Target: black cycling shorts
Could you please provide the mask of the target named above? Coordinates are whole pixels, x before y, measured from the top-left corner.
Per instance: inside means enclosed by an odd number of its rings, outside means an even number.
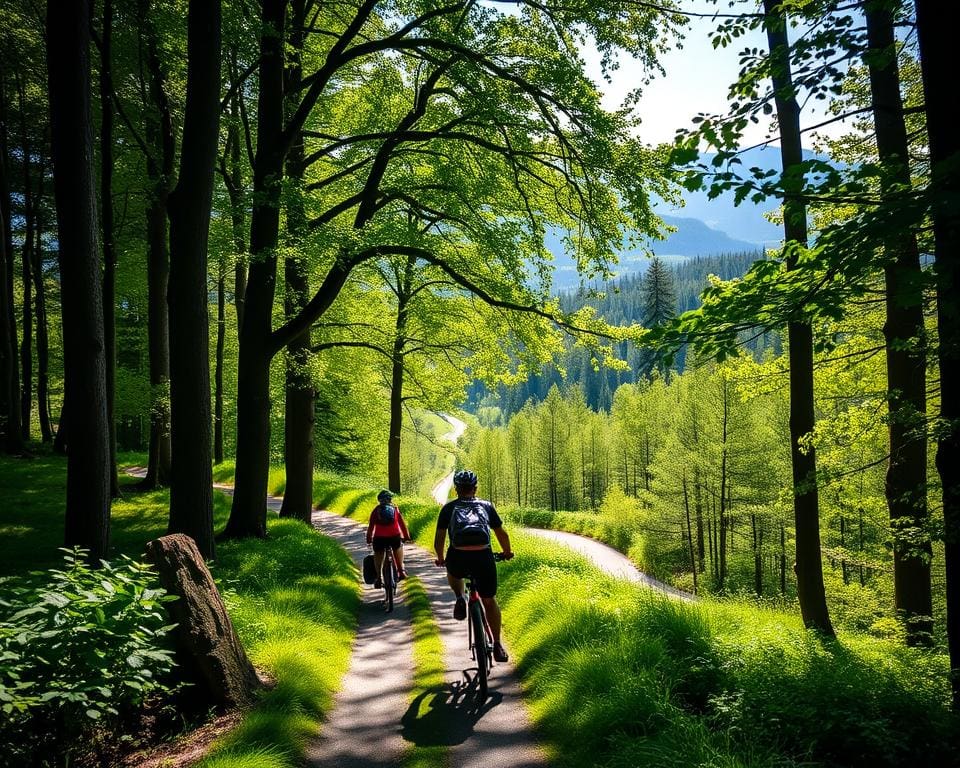
[[[395,552],[401,548],[402,544],[402,539],[400,535],[394,536],[374,536],[372,540],[372,544],[374,552],[379,553],[385,552],[387,545]]]
[[[492,549],[472,550],[455,549],[451,547],[447,550],[445,563],[448,573],[457,578],[464,578],[471,574],[480,597],[491,598],[496,595],[498,583],[496,565]]]

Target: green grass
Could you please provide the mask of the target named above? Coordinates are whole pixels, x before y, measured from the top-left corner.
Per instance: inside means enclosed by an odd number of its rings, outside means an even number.
[[[413,745],[404,756],[403,768],[436,768],[447,764],[447,750],[446,745],[435,743],[438,735],[443,732],[443,725],[431,721],[431,712],[440,711],[440,704],[446,696],[444,681],[443,646],[426,592],[419,578],[409,577],[404,583],[404,601],[410,610],[414,639],[413,651],[414,663],[414,676],[411,706],[404,718],[405,737]]]
[[[276,680],[276,684],[261,695],[256,705],[239,727],[218,743],[212,754],[198,765],[205,767],[245,765],[258,768],[301,765],[309,739],[317,735],[319,724],[348,665],[359,603],[359,586],[356,570],[348,554],[331,539],[322,536],[298,521],[271,519],[268,524],[268,539],[233,541],[220,544],[216,569],[230,614],[252,661]]]
[[[580,556],[513,529],[510,533],[517,558],[499,566],[505,633],[536,723],[544,737],[554,764],[561,768],[658,766],[682,768],[701,766],[764,768],[807,765],[883,767],[957,765],[959,722],[949,711],[948,663],[944,654],[907,648],[900,641],[844,631],[832,642],[804,630],[797,614],[734,600],[706,600],[693,604],[672,601],[646,589],[605,576]],[[360,519],[367,515],[374,494],[329,477],[322,487],[325,508]],[[432,550],[437,504],[401,498],[399,503],[416,542]]]
[[[252,661],[276,682],[263,692],[236,730],[221,739],[201,765],[259,768],[291,768],[302,764],[307,740],[315,735],[348,664],[359,602],[359,583],[353,562],[340,545],[298,521],[269,519],[267,539],[220,542],[213,572],[240,637]],[[0,575],[15,575],[60,563],[66,466],[63,457],[47,456],[25,461],[0,457],[0,509],[5,510],[0,532]],[[146,542],[165,533],[169,497],[167,491],[136,493],[129,488],[136,480],[124,477],[124,497],[113,503],[111,555],[124,553],[138,558]],[[215,523],[221,529],[229,512],[229,499],[215,492]]]

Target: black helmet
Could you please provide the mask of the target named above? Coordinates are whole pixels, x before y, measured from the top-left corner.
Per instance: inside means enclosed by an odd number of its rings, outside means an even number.
[[[388,502],[392,500],[393,496],[392,492],[388,490],[383,490],[378,493],[377,498],[378,502],[384,503]]]
[[[458,488],[471,488],[477,486],[478,478],[476,473],[470,470],[460,470],[454,474],[453,481],[454,485]]]

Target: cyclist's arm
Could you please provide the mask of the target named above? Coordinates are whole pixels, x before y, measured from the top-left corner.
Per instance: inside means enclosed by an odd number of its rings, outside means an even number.
[[[409,541],[411,538],[404,520],[399,508],[397,508],[397,514],[398,524],[402,535],[402,539]]]
[[[511,559],[513,556],[509,535],[503,527],[497,527],[492,529],[491,529],[496,537],[503,551],[504,559]]]
[[[434,548],[436,555],[436,561],[438,565],[442,565],[445,559],[443,554],[445,541],[448,529],[438,526],[436,530],[434,544]]]
[[[372,543],[372,539],[375,523],[376,508],[371,512],[370,520],[367,531],[366,536],[366,540],[367,544]]]

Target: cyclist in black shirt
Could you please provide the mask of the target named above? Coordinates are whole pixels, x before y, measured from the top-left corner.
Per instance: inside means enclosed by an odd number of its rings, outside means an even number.
[[[489,501],[476,498],[478,476],[470,470],[462,470],[454,474],[454,486],[458,497],[443,506],[439,514],[435,538],[436,565],[446,566],[448,581],[456,597],[454,619],[463,620],[466,616],[466,602],[464,596],[464,579],[468,574],[473,576],[494,637],[494,658],[499,662],[505,662],[509,659],[501,641],[501,613],[495,598],[497,590],[497,575],[490,537],[491,529],[503,550],[503,559],[511,559],[513,555],[509,537],[493,504]],[[444,557],[444,544],[449,532],[450,544]]]

